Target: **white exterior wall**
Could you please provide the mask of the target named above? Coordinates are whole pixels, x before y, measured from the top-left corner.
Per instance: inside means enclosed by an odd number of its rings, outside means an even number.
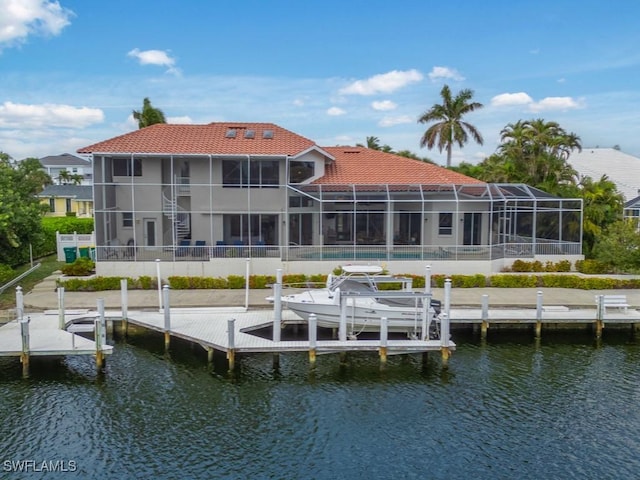
[[[448,261],[444,260],[420,261],[386,261],[380,263],[393,274],[407,274],[424,275],[427,264],[431,266],[432,273],[448,275],[459,274],[475,274],[490,275],[499,273],[506,267],[511,265],[516,259],[499,259],[491,261]],[[170,276],[226,277],[230,275],[245,275],[247,259],[239,258],[237,259],[213,259],[201,262],[161,262],[161,276],[165,279]],[[378,262],[346,261],[306,261],[284,262],[274,258],[256,258],[250,260],[250,273],[257,275],[275,275],[276,269],[282,269],[284,274],[326,274],[342,264],[378,264]],[[123,276],[136,278],[143,275],[156,276],[156,262],[97,262],[96,273],[101,276]],[[582,255],[562,256],[562,260],[570,260],[573,266],[576,261],[584,259]],[[537,257],[525,261],[558,262],[558,258]]]

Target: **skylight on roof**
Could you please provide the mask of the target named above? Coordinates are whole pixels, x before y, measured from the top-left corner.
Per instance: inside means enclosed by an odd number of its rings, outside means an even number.
[[[255,130],[251,129],[247,129],[244,134],[244,138],[248,139],[252,139],[255,138]]]
[[[235,138],[236,136],[236,129],[232,128],[228,128],[225,137],[228,138]]]
[[[263,139],[273,139],[274,132],[270,129],[267,129],[263,131]]]

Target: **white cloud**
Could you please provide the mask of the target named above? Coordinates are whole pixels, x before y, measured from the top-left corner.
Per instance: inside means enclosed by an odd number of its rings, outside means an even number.
[[[326,112],[328,115],[333,116],[340,116],[346,114],[346,111],[338,107],[330,107]]]
[[[386,100],[382,101],[374,101],[371,105],[374,110],[382,111],[386,111],[393,110],[397,108],[397,104],[389,100]]]
[[[431,81],[435,81],[442,78],[446,79],[450,79],[458,81],[461,81],[465,79],[457,70],[447,67],[439,66],[435,66],[432,70],[428,75]]]
[[[70,24],[70,18],[74,15],[72,11],[61,7],[58,1],[42,0],[0,0],[0,45],[0,49],[24,43],[29,35],[39,35],[43,36],[58,35],[64,27]]]
[[[421,81],[424,77],[419,71],[412,69],[413,70],[403,71],[394,70],[387,73],[375,75],[365,80],[358,80],[345,87],[338,92],[343,95],[372,95],[380,93],[390,93],[406,86],[409,84]]]
[[[142,51],[137,48],[135,48],[128,52],[127,55],[137,59],[141,65],[149,65],[164,66],[168,68],[167,73],[179,74],[179,70],[175,66],[176,61],[167,52],[160,50],[148,50]]]
[[[548,97],[536,102],[527,94],[522,91],[517,93],[506,93],[495,96],[491,100],[491,105],[495,107],[504,107],[524,105],[528,107],[528,111],[535,112],[559,110],[563,111],[582,108],[584,107],[584,100],[580,99],[577,100],[571,97]]]
[[[414,123],[415,119],[407,115],[402,115],[404,116],[386,117],[379,121],[378,124],[381,127],[389,127],[397,125],[402,124]]]
[[[571,97],[546,97],[540,101],[531,104],[529,109],[533,112],[560,110],[562,111],[583,108],[585,103],[581,100],[576,100]]]
[[[506,106],[523,105],[528,105],[533,103],[533,99],[527,94],[523,92],[519,92],[517,93],[506,93],[495,96],[491,100],[491,105],[498,107]]]
[[[99,123],[104,120],[104,114],[101,109],[54,104],[44,104],[38,105],[18,104],[11,102],[6,102],[0,106],[0,127],[4,128],[21,127],[52,127],[83,128],[93,124]]]

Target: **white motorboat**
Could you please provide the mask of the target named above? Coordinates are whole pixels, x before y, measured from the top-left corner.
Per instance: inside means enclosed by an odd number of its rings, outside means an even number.
[[[379,332],[381,328],[381,318],[388,318],[388,332],[402,332],[412,337],[421,338],[437,339],[440,308],[440,302],[432,299],[429,293],[415,291],[411,289],[412,279],[387,275],[383,275],[383,268],[379,266],[348,265],[343,267],[340,276],[329,275],[326,288],[310,289],[300,293],[282,296],[282,304],[307,321],[312,313],[316,315],[318,327],[338,328],[343,317],[350,335],[356,335],[362,332]],[[379,290],[381,283],[402,283],[402,290]],[[420,335],[423,329],[429,333],[428,337]]]

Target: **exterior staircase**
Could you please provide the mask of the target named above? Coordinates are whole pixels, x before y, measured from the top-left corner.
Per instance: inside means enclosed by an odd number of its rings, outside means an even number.
[[[163,191],[162,197],[163,211],[164,216],[171,221],[174,246],[178,244],[181,240],[191,235],[190,217],[189,213],[184,209],[178,205],[176,199],[169,196],[171,187],[166,187]]]

